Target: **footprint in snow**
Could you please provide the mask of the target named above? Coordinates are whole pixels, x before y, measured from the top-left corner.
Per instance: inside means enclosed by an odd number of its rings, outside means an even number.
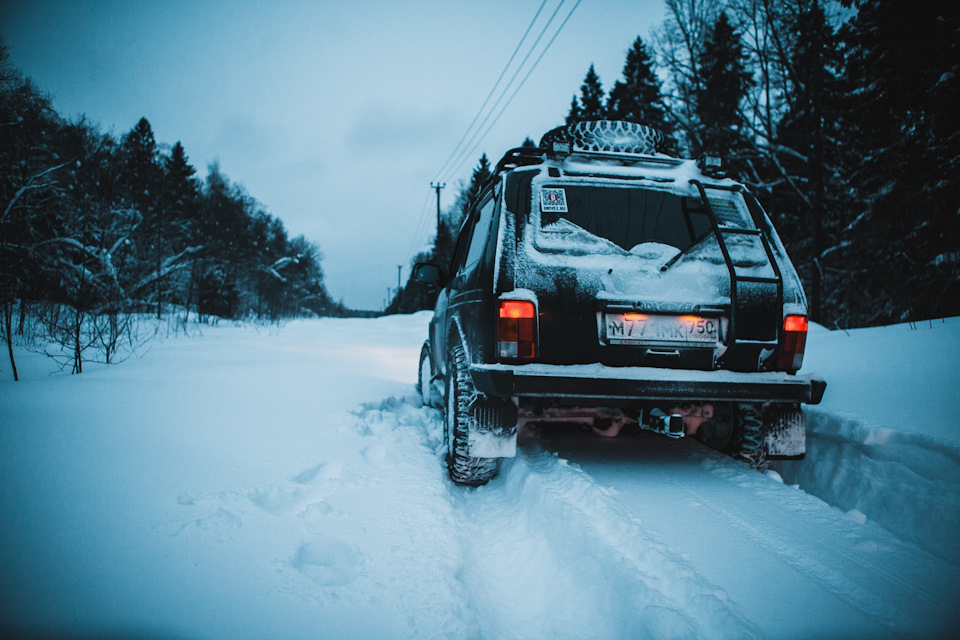
[[[226,539],[230,539],[242,526],[242,522],[239,516],[227,510],[220,508],[213,513],[207,516],[184,522],[179,528],[169,536],[173,538],[186,534],[187,535],[209,538],[221,543]]]
[[[293,480],[299,484],[310,484],[325,480],[336,480],[342,477],[344,466],[342,462],[338,460],[330,460],[319,464],[298,474]]]
[[[261,508],[276,515],[287,516],[302,514],[313,504],[321,502],[335,493],[341,482],[345,464],[338,460],[329,460],[303,471],[287,481],[260,487],[251,491],[247,495],[252,502]]]
[[[325,538],[321,537],[302,543],[291,561],[292,566],[318,585],[328,587],[334,587],[347,585],[355,579],[362,564],[362,558],[358,551],[347,543],[335,538]]]

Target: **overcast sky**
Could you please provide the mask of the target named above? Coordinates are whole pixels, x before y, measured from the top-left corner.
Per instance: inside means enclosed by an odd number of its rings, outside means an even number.
[[[329,291],[352,308],[380,309],[401,265],[405,282],[412,256],[433,236],[436,216],[431,180],[445,180],[441,203],[446,208],[484,151],[494,163],[506,150],[561,124],[590,64],[594,63],[606,91],[620,77],[627,49],[639,34],[647,43],[651,32],[664,18],[663,0],[583,0],[489,134],[460,165],[439,173],[481,106],[540,7],[542,0],[410,0],[141,1],[133,0],[0,0],[0,34],[10,49],[12,63],[52,96],[55,108],[67,118],[82,115],[118,136],[130,130],[142,116],[150,120],[158,143],[170,146],[179,139],[201,178],[212,161],[284,223],[291,236],[303,234],[320,246]],[[505,85],[552,14],[557,14],[492,116],[498,114],[577,0],[548,0],[500,86]]]

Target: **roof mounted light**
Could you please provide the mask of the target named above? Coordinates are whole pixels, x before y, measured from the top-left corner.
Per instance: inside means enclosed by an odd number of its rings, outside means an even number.
[[[571,145],[569,142],[557,141],[552,141],[549,153],[552,157],[561,158],[571,155]]]
[[[705,153],[697,159],[697,165],[701,172],[706,176],[716,178],[721,178],[726,177],[726,172],[723,166],[722,158],[717,155],[710,155]]]

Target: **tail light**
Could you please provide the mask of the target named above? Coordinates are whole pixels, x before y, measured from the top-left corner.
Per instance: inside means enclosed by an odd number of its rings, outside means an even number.
[[[800,369],[802,364],[808,327],[808,322],[806,316],[796,315],[788,315],[784,317],[782,343],[777,368],[779,370],[794,372]]]
[[[536,308],[533,302],[524,300],[501,300],[499,308],[498,333],[498,356],[503,359],[532,359],[536,357]]]

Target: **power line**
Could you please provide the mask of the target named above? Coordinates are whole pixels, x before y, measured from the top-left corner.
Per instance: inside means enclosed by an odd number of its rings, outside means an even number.
[[[503,78],[527,37],[548,0],[543,0],[541,4],[507,62],[501,71],[497,79],[468,127],[450,155],[441,167],[436,176],[434,181],[439,181],[440,176],[444,170],[460,149],[461,146],[489,102],[497,87]],[[561,0],[561,5],[566,0]]]
[[[501,91],[497,99],[473,134],[465,147],[454,162],[454,169],[447,172],[446,178],[449,179],[462,165],[464,160],[472,156],[475,149],[484,140],[482,135],[478,140],[477,136],[489,120],[494,111],[507,93],[535,49],[553,22],[566,0],[561,0],[541,29],[536,39],[527,51],[523,59],[519,64],[510,79]]]
[[[434,189],[433,182],[440,182],[439,178],[448,165],[457,155],[468,136],[484,111],[497,88],[519,52],[548,1],[543,0],[495,82],[469,125],[455,147],[438,172],[434,181],[431,181],[431,189]],[[426,231],[427,207],[430,195],[425,198],[408,254],[413,254],[419,247],[420,241]],[[499,99],[509,86],[509,83],[503,90]]]
[[[416,229],[407,252],[407,254],[412,256],[419,252],[419,249],[422,243],[421,239],[426,231],[428,216],[428,207],[432,193],[432,189],[426,194],[418,221]]]
[[[577,0],[565,17],[498,113],[484,130],[483,129],[509,90],[553,22],[566,0],[561,0],[541,29],[536,39],[529,48],[508,82],[502,87],[498,97],[475,130],[474,128],[526,40],[548,1],[543,0],[513,52],[471,122],[449,156],[440,168],[431,184],[431,190],[436,189],[434,182],[439,183],[441,179],[448,180],[458,172],[465,161],[470,158],[504,113],[531,75],[583,0]],[[429,200],[432,194],[428,192],[423,205],[415,234],[408,253],[412,255],[418,247],[420,239],[426,231]],[[453,169],[449,167],[453,159]],[[482,129],[483,133],[477,137]]]
[[[530,76],[564,27],[582,0],[578,0],[575,4],[545,47],[514,91],[503,107],[477,142],[452,171],[454,173],[462,166],[463,162],[474,154],[477,148],[492,129]]]

